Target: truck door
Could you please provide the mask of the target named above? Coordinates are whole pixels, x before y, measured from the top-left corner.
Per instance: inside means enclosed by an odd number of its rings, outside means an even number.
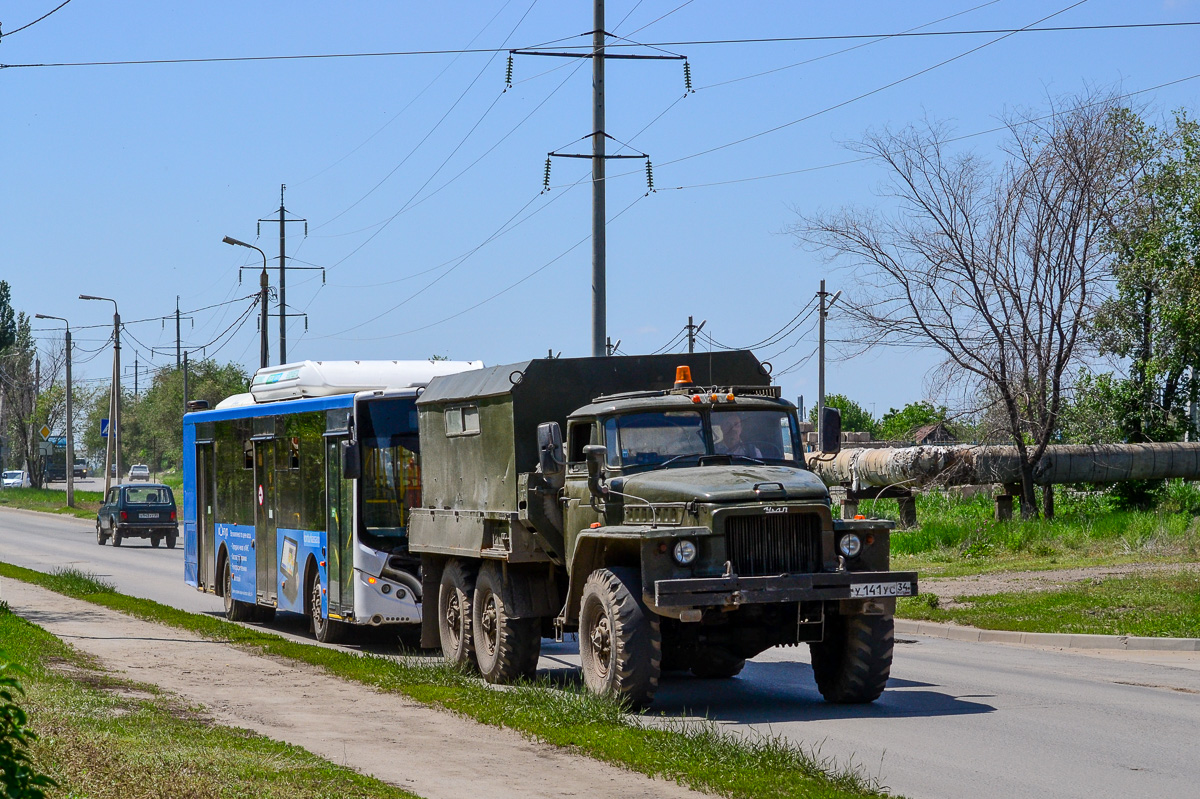
[[[255,523],[255,534],[257,585],[257,597],[260,602],[275,604],[277,597],[278,554],[276,550],[276,495],[275,470],[276,442],[272,440],[257,440],[255,444],[255,484],[256,488]]]

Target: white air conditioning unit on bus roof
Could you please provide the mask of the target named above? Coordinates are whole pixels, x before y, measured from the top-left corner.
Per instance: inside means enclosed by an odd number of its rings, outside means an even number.
[[[250,390],[256,403],[311,397],[322,397],[366,391],[423,386],[435,377],[483,368],[483,361],[413,360],[305,361],[260,369],[255,373]]]

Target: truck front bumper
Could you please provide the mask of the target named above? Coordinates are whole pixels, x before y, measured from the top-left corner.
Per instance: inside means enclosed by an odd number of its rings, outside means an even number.
[[[735,607],[747,604],[765,604],[847,599],[877,599],[916,595],[918,591],[917,572],[842,572],[750,577],[734,575],[710,578],[660,579],[654,583],[654,604],[659,607]]]

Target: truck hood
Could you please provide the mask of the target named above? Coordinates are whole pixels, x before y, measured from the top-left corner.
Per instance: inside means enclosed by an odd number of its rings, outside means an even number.
[[[653,502],[679,502],[692,501],[722,503],[754,501],[808,500],[825,502],[828,496],[827,489],[819,477],[804,469],[779,466],[740,465],[669,468],[641,473],[612,480],[611,484],[614,490]]]

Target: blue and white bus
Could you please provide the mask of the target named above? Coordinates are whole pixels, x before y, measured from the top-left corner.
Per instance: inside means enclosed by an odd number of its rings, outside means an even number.
[[[258,370],[248,394],[235,395],[215,407],[184,414],[183,427],[185,581],[199,590],[222,596],[229,620],[270,621],[278,609],[308,615],[314,635],[323,642],[336,640],[350,625],[413,624],[420,622],[419,559],[407,553],[408,509],[420,505],[420,466],[415,399],[421,387],[435,376],[483,367],[481,362],[414,361],[304,362]]]

